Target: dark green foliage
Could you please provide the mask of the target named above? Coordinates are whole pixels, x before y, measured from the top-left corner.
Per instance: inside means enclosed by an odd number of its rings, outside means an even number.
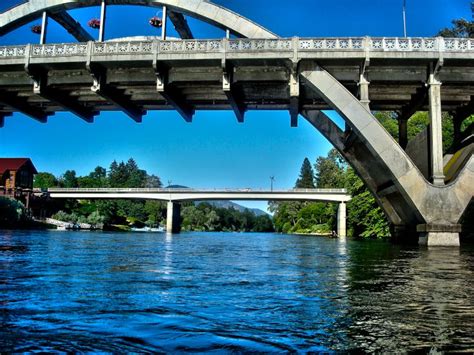
[[[352,195],[352,199],[348,204],[347,208],[348,212],[347,220],[348,230],[348,234],[355,237],[370,238],[382,238],[390,236],[389,229],[389,225],[382,210],[377,204],[373,196],[367,189],[361,179],[357,176],[352,168],[348,168],[346,174],[346,185],[350,194]]]
[[[383,111],[385,112],[378,112],[374,113],[374,115],[384,127],[392,137],[394,137],[398,142],[399,132],[397,116],[395,113],[391,112]]]
[[[68,170],[60,177],[59,182],[60,186],[66,188],[74,188],[78,187],[78,181],[76,176],[76,172],[73,170]]]
[[[453,26],[450,28],[445,28],[439,31],[437,35],[442,37],[461,38],[474,38],[474,23],[470,21],[460,18],[462,19],[456,19],[452,21]]]
[[[36,175],[35,174],[34,183],[34,188],[39,188],[43,189],[53,187],[57,187],[58,185],[58,181],[54,175],[50,173],[45,172],[41,172]]]
[[[8,198],[4,197],[0,197],[0,228],[4,228],[21,227],[23,223],[27,223],[29,220],[24,206],[21,202]]]
[[[84,188],[95,188],[106,187],[108,186],[108,182],[106,170],[105,168],[98,166],[87,176],[77,178],[79,187]]]
[[[318,157],[316,161],[315,167],[316,177],[316,186],[319,188],[333,188],[344,187],[344,177],[342,173],[344,172],[346,163],[337,151],[337,150],[333,148],[329,152],[327,157]]]
[[[216,207],[208,203],[201,203],[197,205],[188,205],[182,209],[182,226],[183,230],[205,231],[234,231],[257,232],[269,232],[273,231],[273,225],[271,219],[268,215],[257,216],[251,211],[247,209],[242,212],[232,208],[222,208]]]
[[[296,188],[315,188],[314,177],[314,173],[310,162],[308,158],[305,158],[304,160],[301,168],[299,177],[296,182],[295,187]]]

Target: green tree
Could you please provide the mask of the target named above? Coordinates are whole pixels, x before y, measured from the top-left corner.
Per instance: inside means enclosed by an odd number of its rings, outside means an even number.
[[[442,37],[469,38],[474,38],[474,23],[465,19],[461,18],[462,19],[456,19],[452,21],[452,28],[445,28],[439,31],[437,35]]]
[[[41,172],[36,175],[35,174],[34,183],[34,188],[40,188],[44,189],[46,188],[57,187],[58,185],[58,181],[54,175],[50,173],[46,172]]]
[[[74,188],[78,187],[78,181],[76,176],[76,172],[73,170],[68,170],[61,176],[60,181],[60,185],[65,188]]]
[[[302,164],[300,171],[299,177],[296,182],[295,187],[296,188],[315,188],[314,179],[314,173],[310,162],[308,158],[305,158]]]
[[[162,187],[162,183],[160,178],[158,176],[154,175],[146,175],[145,184],[145,186],[143,187],[150,188],[160,188]]]
[[[318,157],[316,161],[315,167],[316,175],[316,188],[343,188],[345,184],[344,179],[344,173],[346,166],[346,164],[341,155],[333,148],[328,153],[327,157]]]
[[[19,227],[23,227],[25,223],[29,221],[24,205],[20,202],[13,199],[8,198],[4,197],[0,197],[0,228],[8,228],[12,227],[16,228]]]

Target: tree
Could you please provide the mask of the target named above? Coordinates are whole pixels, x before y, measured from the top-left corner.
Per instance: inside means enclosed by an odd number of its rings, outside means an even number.
[[[50,173],[46,172],[40,172],[35,176],[34,181],[34,185],[33,183],[34,188],[39,188],[43,189],[47,188],[56,187],[58,186],[58,181],[54,175]]]
[[[438,36],[444,37],[467,38],[474,38],[474,23],[461,18],[462,19],[456,19],[452,21],[452,27],[443,29],[438,32]]]
[[[158,176],[154,175],[148,175],[148,174],[146,175],[145,186],[143,187],[150,188],[158,188],[162,187],[162,183],[160,178]]]
[[[345,186],[344,179],[344,173],[346,165],[341,155],[333,148],[328,153],[327,157],[318,157],[316,161],[315,167],[316,175],[316,186],[319,188],[341,188]]]
[[[296,182],[295,187],[296,188],[315,188],[314,179],[314,174],[310,161],[306,158],[305,158],[301,167],[299,177]]]
[[[60,183],[62,187],[69,188],[73,188],[78,187],[78,183],[76,175],[76,172],[73,170],[68,170],[61,176],[60,181]]]

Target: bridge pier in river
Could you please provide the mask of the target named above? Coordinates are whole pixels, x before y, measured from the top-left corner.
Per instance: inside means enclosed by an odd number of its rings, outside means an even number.
[[[347,235],[346,220],[346,204],[345,202],[341,202],[338,207],[337,218],[337,236],[340,237],[346,237]]]
[[[167,225],[166,229],[167,233],[179,233],[181,228],[181,224],[180,213],[181,207],[180,203],[172,201],[169,201],[167,205]]]

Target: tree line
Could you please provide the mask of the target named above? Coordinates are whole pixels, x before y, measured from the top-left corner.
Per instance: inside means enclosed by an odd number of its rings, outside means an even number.
[[[49,201],[50,209],[54,212],[53,217],[71,223],[88,223],[94,225],[103,225],[107,228],[122,228],[133,225],[137,227],[148,226],[153,227],[166,224],[166,203],[161,201],[140,200],[65,200],[63,201]],[[162,188],[162,181],[157,175],[148,174],[146,170],[140,169],[134,159],[130,158],[127,162],[112,162],[108,170],[103,167],[98,166],[86,176],[78,176],[74,170],[67,170],[58,178],[48,172],[42,172],[36,175],[34,182],[34,187],[43,189],[52,187],[75,188]],[[229,231],[264,232],[273,231],[272,221],[269,215],[259,216],[249,210],[241,211],[234,209],[220,208],[208,203],[197,203],[188,202],[183,204],[181,214],[183,230],[192,231]]]

